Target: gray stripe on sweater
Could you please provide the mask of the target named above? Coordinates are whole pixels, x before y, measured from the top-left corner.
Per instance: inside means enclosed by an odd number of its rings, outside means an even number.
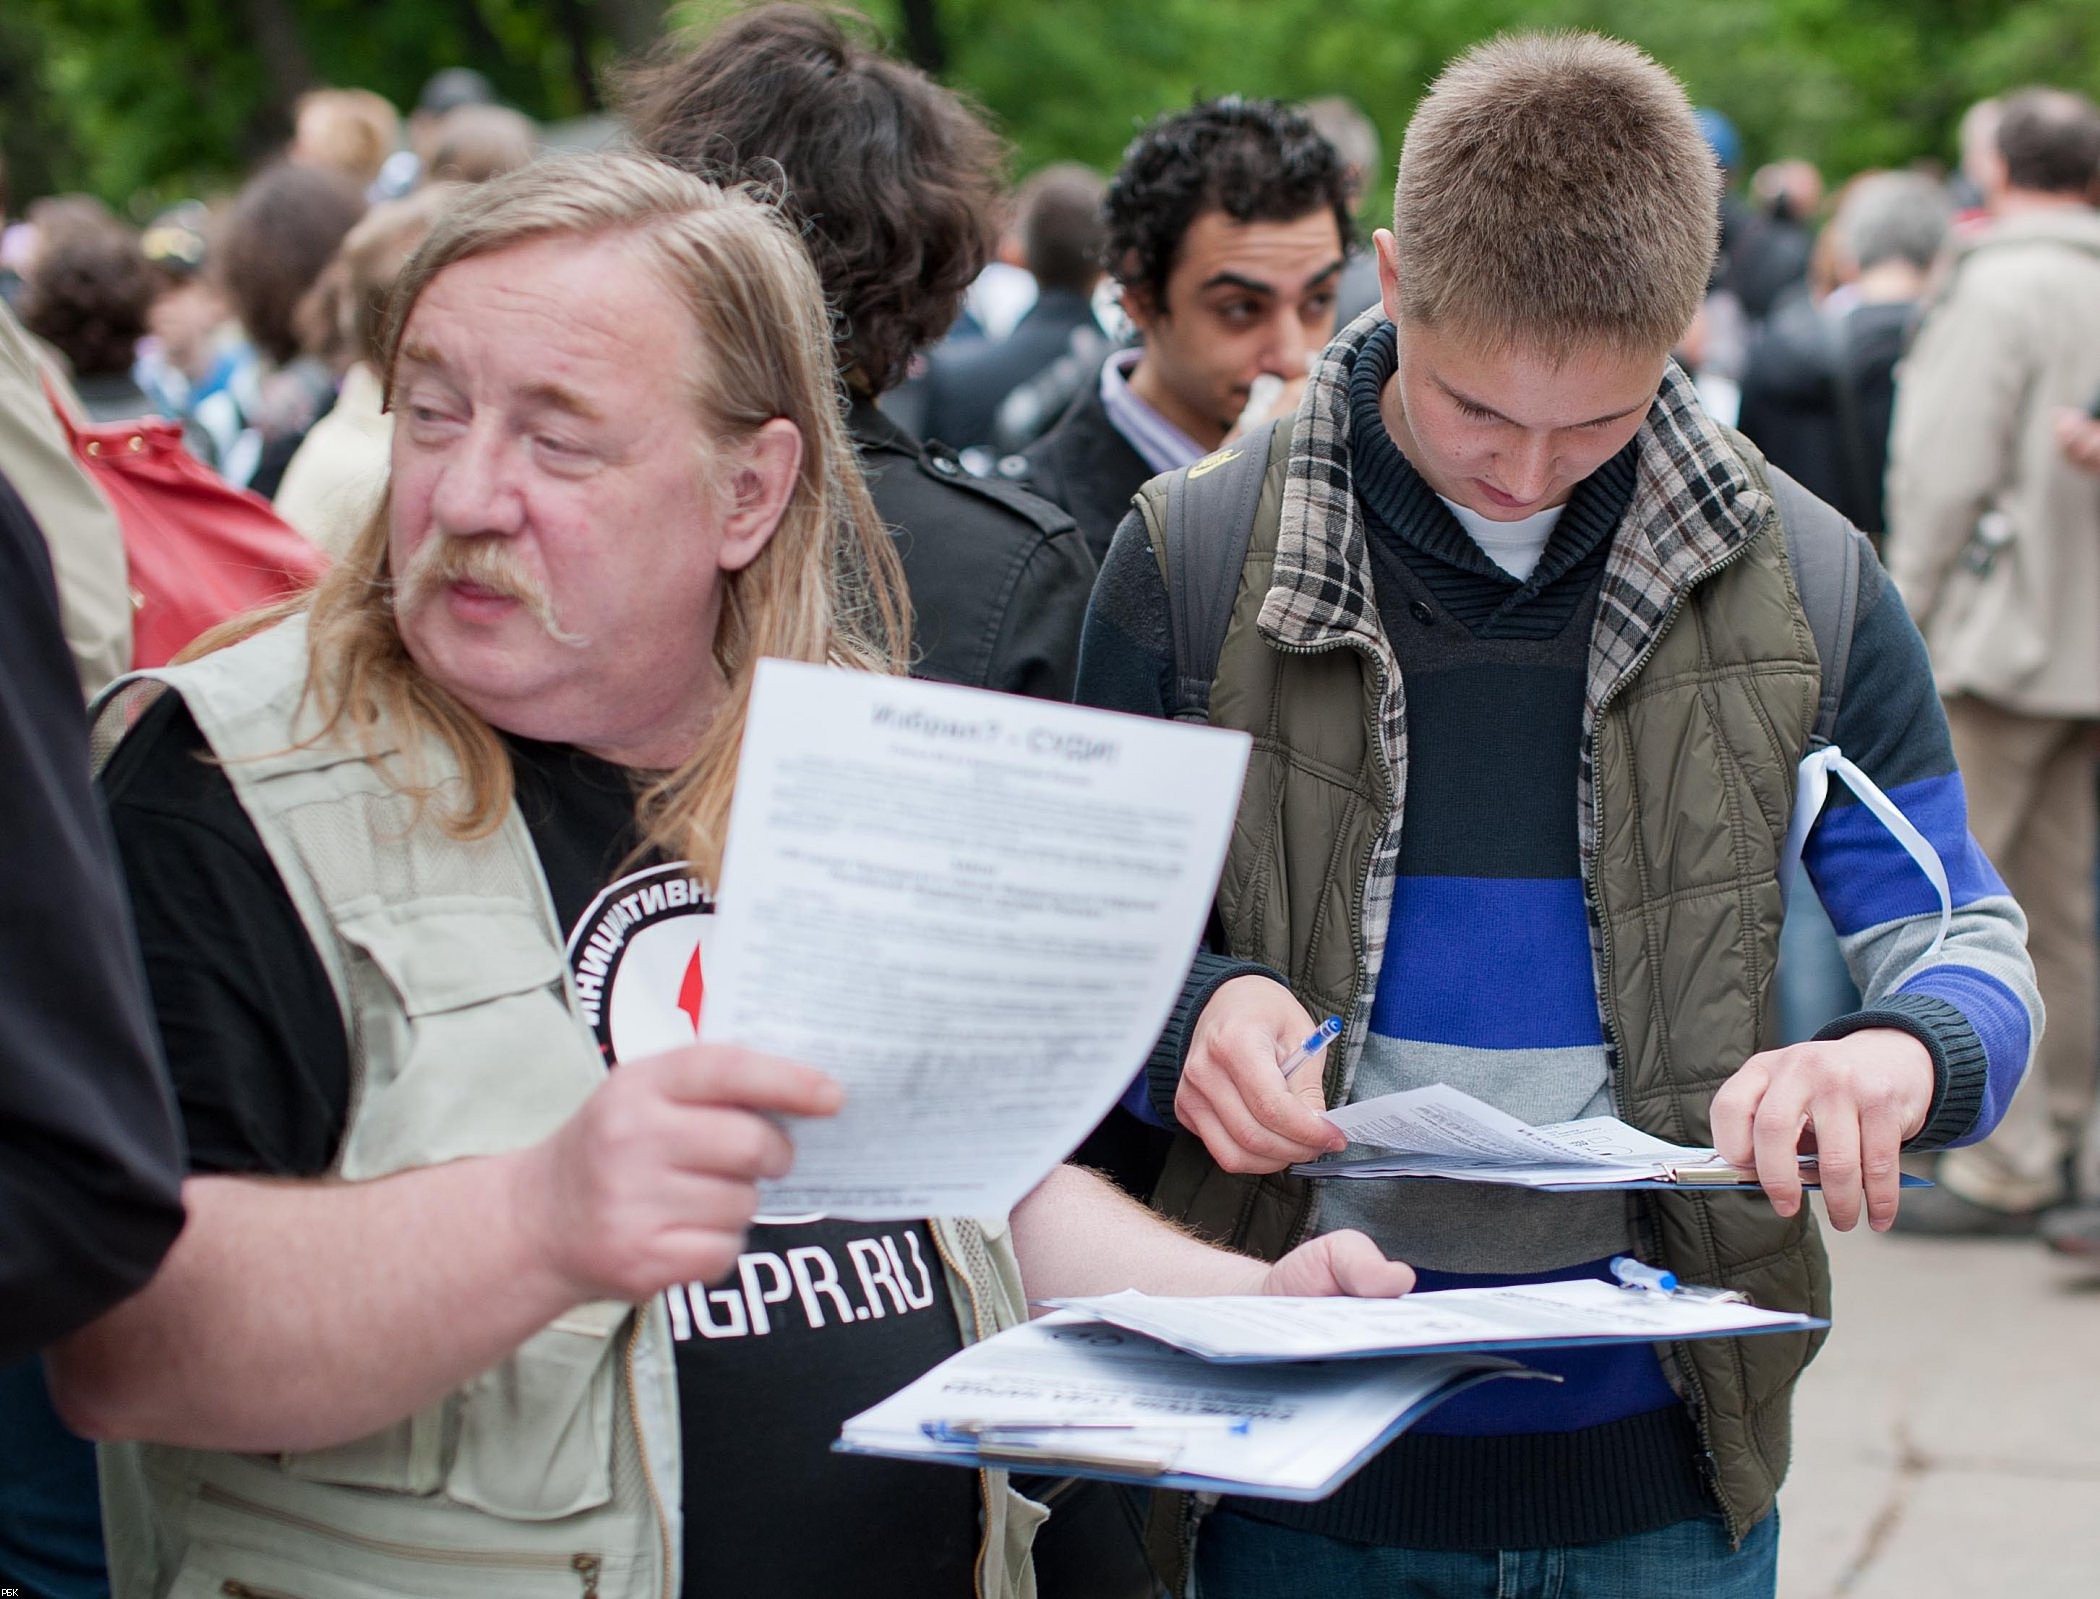
[[[1418,1266],[1445,1272],[1518,1274],[1551,1270],[1630,1250],[1635,1240],[1631,1195],[1615,1192],[1594,1195],[1540,1194],[1507,1187],[1431,1180],[1332,1180],[1321,1184],[1320,1231],[1352,1228],[1366,1232],[1391,1254]],[[1443,1081],[1533,1124],[1612,1114],[1605,1051],[1601,1045],[1553,1049],[1496,1050],[1372,1036],[1366,1040],[1353,1082],[1352,1101]]]

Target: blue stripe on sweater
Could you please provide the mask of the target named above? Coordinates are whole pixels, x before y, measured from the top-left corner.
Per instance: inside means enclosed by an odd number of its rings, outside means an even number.
[[[1494,1436],[1573,1431],[1663,1409],[1681,1403],[1664,1376],[1653,1344],[1520,1351],[1522,1363],[1565,1379],[1557,1385],[1532,1382],[1487,1383],[1453,1397],[1414,1425],[1414,1432],[1451,1436]],[[1417,1272],[1417,1291],[1592,1279],[1612,1280],[1608,1258],[1530,1275],[1455,1274],[1423,1270]]]
[[[1582,885],[1577,879],[1402,876],[1397,879],[1389,935],[1369,1027],[1382,1036],[1483,1048],[1557,1048],[1602,1043]]]
[[[1882,823],[1863,805],[1828,806],[1812,831],[1803,858],[1818,895],[1840,936],[1908,917],[1939,913],[1939,900],[1931,882]],[[2002,880],[1968,832],[1965,791],[1958,773],[1951,772],[1887,789],[1888,796],[1937,851],[1946,869],[1955,909],[2007,892]]]
[[[1999,1123],[2026,1068],[2031,1042],[2029,1018],[2025,1005],[2001,980],[1973,967],[1947,964],[1933,966],[1902,985],[1900,992],[1925,993],[1955,1006],[1971,1026],[1983,1045],[1988,1066],[1983,1100],[1972,1128],[1948,1147],[1976,1143]]]

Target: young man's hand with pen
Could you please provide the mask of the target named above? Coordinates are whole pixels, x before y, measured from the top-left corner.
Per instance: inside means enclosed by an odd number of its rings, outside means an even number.
[[[1282,1069],[1315,1031],[1315,1021],[1285,987],[1271,979],[1252,975],[1231,979],[1215,991],[1194,1024],[1175,1101],[1176,1120],[1202,1140],[1214,1161],[1229,1173],[1267,1173],[1346,1148],[1345,1136],[1325,1119],[1324,1067],[1318,1057],[1286,1078]]]

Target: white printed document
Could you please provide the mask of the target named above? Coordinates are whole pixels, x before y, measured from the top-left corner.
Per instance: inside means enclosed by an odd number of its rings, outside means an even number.
[[[1356,1145],[1383,1152],[1298,1164],[1295,1173],[1322,1178],[1432,1177],[1553,1189],[1607,1186],[1757,1186],[1756,1174],[1730,1165],[1712,1148],[1673,1145],[1609,1116],[1534,1127],[1447,1084],[1435,1084],[1339,1107],[1326,1115]]]
[[[764,1212],[886,1220],[938,1215],[1003,1216],[1082,1140],[1139,1070],[1178,996],[1214,894],[1250,746],[1245,735],[904,679],[767,659],[757,669],[720,884],[700,1036],[804,1061],[833,1074],[847,1091],[837,1118],[794,1123],[795,1169],[761,1190]]]
[[[890,1398],[845,1422],[836,1450],[972,1466],[984,1465],[1294,1500],[1323,1498],[1396,1435],[1447,1397],[1488,1378],[1542,1376],[1493,1355],[1465,1354],[1330,1364],[1214,1365],[1148,1338],[1079,1315],[1061,1312],[1002,1332],[955,1355]]]
[[[1626,1342],[1650,1342],[1802,1330],[1827,1324],[1809,1316],[1768,1310],[1691,1290],[1654,1291],[1591,1279],[1417,1293],[1396,1299],[1253,1297],[1171,1298],[1133,1292],[1053,1301],[1066,1313],[1085,1315],[1151,1337],[1215,1362],[1309,1361],[1411,1354],[1502,1351]]]

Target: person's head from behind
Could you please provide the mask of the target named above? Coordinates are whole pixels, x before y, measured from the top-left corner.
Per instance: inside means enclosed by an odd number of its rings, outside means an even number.
[[[1303,113],[1316,130],[1333,145],[1343,165],[1352,211],[1360,206],[1363,193],[1370,183],[1383,180],[1380,174],[1380,142],[1377,127],[1357,104],[1343,96],[1326,96],[1305,103]]]
[[[25,280],[21,309],[23,325],[60,351],[76,379],[88,380],[126,375],[134,364],[138,341],[144,334],[156,284],[136,233],[113,220],[103,224],[60,229],[42,245]]]
[[[2100,179],[2100,111],[2085,96],[2050,88],[2025,88],[2001,98],[1990,157],[1982,162],[1979,177],[1987,206],[2001,210],[2009,199],[2038,198],[2057,203],[2088,203],[2094,198],[2096,179]]]
[[[1333,333],[1337,290],[1353,228],[1347,172],[1336,151],[1303,116],[1275,102],[1225,97],[1159,118],[1132,141],[1108,190],[1106,261],[1145,346],[1131,380],[1134,391],[1199,443],[1215,444],[1238,419],[1260,377],[1299,378]]]
[[[295,109],[294,136],[286,156],[295,163],[323,168],[343,174],[362,189],[372,183],[400,139],[400,117],[391,103],[372,90],[325,88],[303,94]]]
[[[1021,184],[1014,199],[1015,224],[1022,262],[1042,290],[1090,295],[1101,274],[1100,256],[1106,232],[1101,209],[1106,186],[1101,176],[1081,163],[1055,163],[1036,172]]]
[[[439,219],[465,193],[462,184],[429,183],[403,199],[374,205],[348,232],[336,254],[297,309],[294,320],[305,350],[326,360],[337,372],[362,362],[377,372],[384,358],[383,340],[385,309],[395,283],[408,260]]]
[[[1399,330],[1400,366],[1386,415],[1409,459],[1440,494],[1494,520],[1518,520],[1554,506],[1636,434],[1663,377],[1668,356],[1701,305],[1717,241],[1719,169],[1678,81],[1636,48],[1592,34],[1508,36],[1478,46],[1448,66],[1415,112],[1401,154],[1393,231],[1377,235],[1384,305]]]
[[[955,320],[968,287],[991,257],[1002,210],[1003,144],[972,105],[911,67],[889,59],[835,14],[798,5],[769,5],[729,18],[695,47],[674,47],[628,81],[626,113],[639,148],[708,180],[781,187],[788,212],[798,221],[835,312],[838,365],[858,389],[877,395],[903,381],[913,354],[945,333]]]
[[[481,183],[528,164],[537,154],[537,134],[532,121],[521,112],[502,105],[464,105],[443,116],[433,136],[426,177],[433,182]]]
[[[751,674],[762,655],[891,667],[906,635],[896,558],[868,499],[842,428],[822,297],[804,249],[774,207],[636,156],[548,160],[470,190],[444,213],[397,280],[379,354],[395,426],[388,499],[311,599],[315,682],[336,719],[368,728],[376,711],[426,727],[455,749],[470,782],[452,825],[469,834],[495,826],[509,797],[509,770],[492,729],[571,744],[657,775],[641,804],[649,841],[715,868]]]
[[[338,172],[283,161],[257,175],[238,193],[218,233],[213,269],[250,340],[271,361],[281,364],[295,359],[303,347],[295,319],[296,308],[334,256],[344,237],[364,212],[363,190]]]
[[[1837,275],[1842,282],[1886,284],[1887,293],[1878,290],[1870,298],[1916,298],[1922,294],[1929,273],[1950,235],[1954,211],[1943,186],[1920,173],[1891,171],[1863,175],[1845,188],[1830,226]]]

